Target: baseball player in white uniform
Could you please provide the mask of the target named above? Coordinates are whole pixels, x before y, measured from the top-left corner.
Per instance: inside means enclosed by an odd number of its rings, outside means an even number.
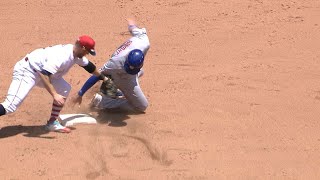
[[[104,65],[100,70],[101,73],[107,76],[111,76],[115,85],[122,93],[125,98],[114,98],[104,95],[100,93],[96,93],[92,101],[92,105],[97,108],[102,109],[108,109],[119,108],[126,111],[143,112],[147,109],[148,102],[140,87],[138,80],[138,77],[142,76],[143,72],[141,68],[142,68],[144,62],[144,58],[146,54],[149,49],[150,45],[149,39],[145,28],[140,28],[136,26],[133,20],[128,20],[128,27],[130,34],[131,32],[132,37],[121,45],[113,54],[111,58]],[[77,97],[74,99],[74,103],[81,103],[82,97],[86,91],[94,85],[99,79],[98,77],[94,75],[89,78],[78,93]]]
[[[101,79],[105,78],[97,69],[94,64],[89,61],[85,56],[90,53],[92,55],[96,55],[94,48],[95,42],[91,37],[84,35],[78,38],[75,44],[58,45],[37,49],[28,54],[21,60],[16,63],[13,73],[13,79],[8,91],[7,97],[4,102],[0,104],[0,116],[12,113],[18,108],[34,86],[44,87],[53,96],[53,102],[51,115],[45,126],[47,130],[52,131],[64,132],[69,133],[70,129],[61,125],[57,119],[62,108],[71,89],[71,87],[63,78],[63,77],[75,63],[81,66],[90,73],[94,74]]]

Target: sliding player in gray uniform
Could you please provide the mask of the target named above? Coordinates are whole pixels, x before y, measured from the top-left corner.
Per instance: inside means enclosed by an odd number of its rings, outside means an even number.
[[[113,81],[116,86],[123,94],[124,98],[120,98],[118,97],[114,98],[109,96],[104,95],[101,93],[96,93],[92,101],[92,106],[101,109],[108,109],[119,108],[126,111],[140,112],[144,112],[147,108],[148,102],[140,87],[138,80],[138,77],[142,76],[143,72],[141,68],[142,68],[144,62],[144,58],[150,46],[149,39],[146,32],[146,28],[138,28],[135,24],[133,20],[128,20],[128,27],[130,34],[131,32],[132,37],[120,46],[114,53],[111,58],[100,70],[101,73],[112,78]],[[86,82],[78,93],[78,96],[74,99],[74,103],[81,103],[82,97],[86,91],[90,88],[100,79],[96,76],[91,76]]]

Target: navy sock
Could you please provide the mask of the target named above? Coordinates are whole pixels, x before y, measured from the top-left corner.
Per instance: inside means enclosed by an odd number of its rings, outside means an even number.
[[[6,113],[6,111],[2,104],[0,104],[0,116],[7,114]]]

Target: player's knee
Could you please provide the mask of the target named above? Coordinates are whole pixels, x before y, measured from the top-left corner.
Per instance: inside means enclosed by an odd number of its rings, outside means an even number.
[[[135,107],[135,109],[139,112],[144,113],[146,110],[148,106],[148,102],[146,102],[148,101],[144,102]]]
[[[144,113],[146,111],[147,107],[136,107],[136,111],[140,113]]]

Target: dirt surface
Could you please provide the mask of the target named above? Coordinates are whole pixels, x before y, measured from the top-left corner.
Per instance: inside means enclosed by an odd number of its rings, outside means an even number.
[[[120,44],[128,38],[125,17],[134,16],[141,27],[146,27],[150,38],[151,48],[146,58],[145,75],[141,80],[141,85],[150,102],[147,114],[137,115],[107,112],[99,114],[102,123],[98,125],[76,125],[71,134],[47,133],[42,128],[50,114],[52,99],[46,90],[35,87],[17,112],[0,118],[0,179],[247,179],[320,179],[320,173],[320,110],[320,0],[196,0],[159,0],[155,1],[129,0],[95,0],[91,1],[77,0],[12,0],[0,2],[0,34],[1,48],[0,83],[1,101],[4,99],[11,81],[14,64],[29,52],[37,48],[56,44],[73,43],[79,35],[90,34],[96,41],[97,57],[88,57],[100,67]],[[65,78],[73,86],[72,95],[78,90],[89,76],[81,67],[74,67]],[[67,106],[62,113],[86,112],[86,107],[74,108]],[[84,105],[89,103],[93,90],[85,96]]]

